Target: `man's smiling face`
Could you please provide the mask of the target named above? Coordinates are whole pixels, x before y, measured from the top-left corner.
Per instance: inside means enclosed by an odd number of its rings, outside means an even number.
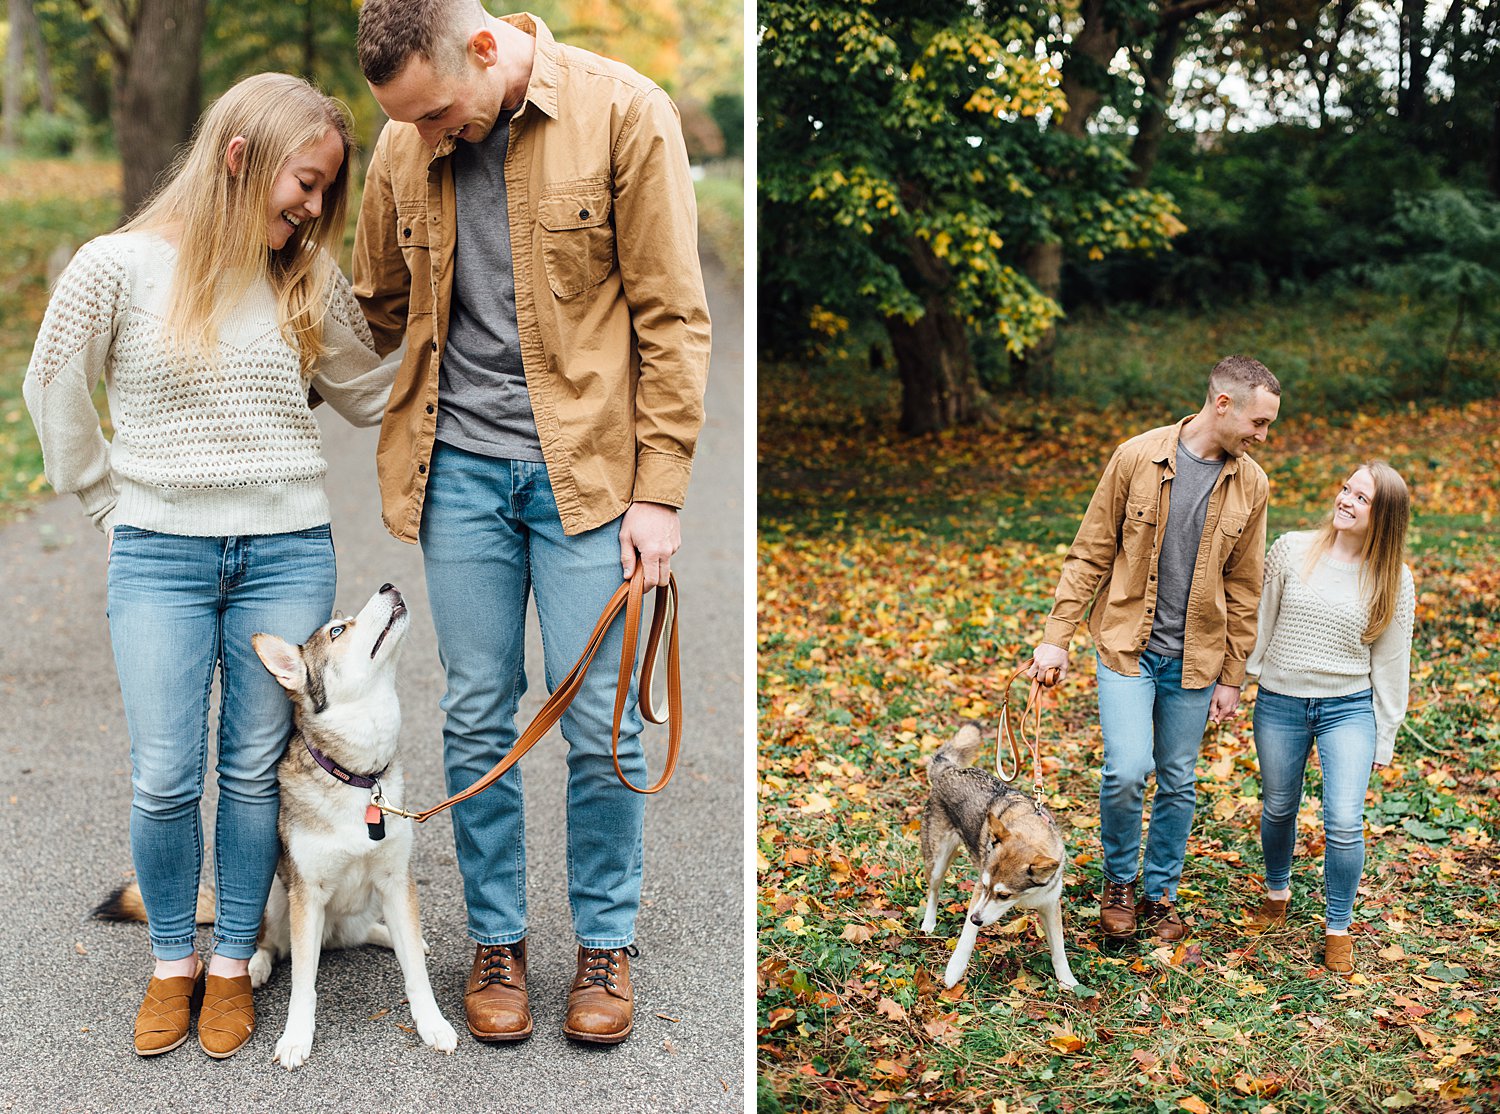
[[[462,139],[472,144],[482,141],[494,126],[502,108],[503,90],[499,86],[497,69],[472,50],[467,51],[462,69],[456,73],[443,72],[426,58],[414,54],[397,76],[383,85],[369,87],[390,120],[414,124],[425,144],[435,149],[447,138]]]

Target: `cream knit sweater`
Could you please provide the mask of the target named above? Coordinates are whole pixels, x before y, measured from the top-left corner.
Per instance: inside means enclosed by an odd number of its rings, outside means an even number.
[[[1258,678],[1263,689],[1298,698],[1324,698],[1346,696],[1371,688],[1377,732],[1375,761],[1384,764],[1392,759],[1395,737],[1407,709],[1415,596],[1411,571],[1403,567],[1395,614],[1385,631],[1370,645],[1360,641],[1369,613],[1359,590],[1359,564],[1340,563],[1324,555],[1310,573],[1303,574],[1314,532],[1293,532],[1277,539],[1266,559],[1257,641],[1247,664],[1247,675]]]
[[[323,482],[327,467],[296,353],[278,328],[275,294],[268,281],[257,285],[225,318],[221,328],[217,368],[184,367],[169,355],[162,324],[176,260],[175,248],[152,232],[105,235],[84,245],[60,277],[42,324],[22,389],[41,441],[47,478],[59,493],[75,492],[100,530],[119,524],[181,535],[220,536],[278,533],[320,526],[331,519]],[[323,327],[328,351],[315,370],[312,386],[339,413],[358,426],[380,421],[397,364],[380,361],[347,279],[337,273]],[[102,375],[106,382],[114,437],[106,441],[90,395]]]

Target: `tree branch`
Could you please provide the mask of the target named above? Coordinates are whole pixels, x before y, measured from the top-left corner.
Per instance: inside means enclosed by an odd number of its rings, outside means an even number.
[[[104,0],[75,0],[84,22],[92,27],[116,61],[123,62],[129,55],[132,37],[130,33],[131,21],[128,12],[124,11],[119,3],[108,3]]]

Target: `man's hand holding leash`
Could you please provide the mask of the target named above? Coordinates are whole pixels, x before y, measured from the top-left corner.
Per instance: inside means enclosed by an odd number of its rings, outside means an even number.
[[[1049,688],[1058,684],[1066,677],[1068,670],[1069,652],[1065,649],[1050,643],[1043,642],[1038,644],[1034,652],[1032,661],[1025,674]]]
[[[678,512],[675,508],[660,503],[639,502],[631,504],[624,515],[619,534],[623,579],[628,580],[633,576],[637,559],[643,563],[645,591],[667,583],[670,570],[670,559],[681,546],[681,536]]]

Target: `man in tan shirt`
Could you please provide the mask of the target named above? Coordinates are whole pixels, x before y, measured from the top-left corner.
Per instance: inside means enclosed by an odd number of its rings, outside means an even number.
[[[524,689],[524,619],[528,594],[536,600],[550,685],[571,668],[611,592],[641,563],[647,589],[667,579],[698,433],[709,350],[709,320],[697,253],[694,193],[676,109],[660,88],[622,64],[557,42],[533,15],[492,17],[474,0],[365,0],[359,19],[359,62],[389,120],[371,158],[356,237],[353,284],[382,353],[407,345],[382,428],[377,459],[385,524],[397,538],[420,542],[446,680],[445,762],[450,793],[471,784],[515,744],[515,710]],[[641,890],[643,802],[617,779],[611,758],[611,721],[622,634],[618,623],[561,724],[568,745],[568,876],[578,957],[563,1033],[578,1041],[616,1044],[632,1031],[630,966]],[[479,1041],[519,1041],[533,1032],[526,987],[525,857],[520,769],[454,809],[455,838],[476,954],[465,998],[469,1029]],[[620,765],[638,785],[645,767],[634,693],[621,725]]]
[[[1220,722],[1235,713],[1255,637],[1266,537],[1267,478],[1247,452],[1264,441],[1280,405],[1280,384],[1264,366],[1246,356],[1229,356],[1213,368],[1201,411],[1177,423],[1142,434],[1117,447],[1099,483],[1064,564],[1043,640],[1035,649],[1030,674],[1056,684],[1067,672],[1069,642],[1086,613],[1098,656],[1099,707],[1105,747],[1100,796],[1104,880],[1099,927],[1107,944],[1131,940],[1142,921],[1160,943],[1174,942],[1187,933],[1174,905],[1196,801],[1195,764],[1207,719]],[[1145,784],[1154,771],[1157,783],[1145,851],[1142,900],[1136,893]]]

